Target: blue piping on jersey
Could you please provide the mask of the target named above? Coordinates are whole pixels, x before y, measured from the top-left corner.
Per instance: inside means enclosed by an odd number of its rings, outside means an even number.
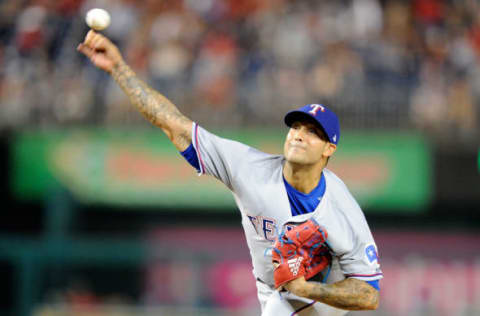
[[[194,123],[194,125],[192,137],[192,142],[195,149],[196,154],[197,158],[196,158],[199,162],[199,170],[198,174],[201,175],[205,173],[205,168],[201,155],[198,142],[198,124]]]

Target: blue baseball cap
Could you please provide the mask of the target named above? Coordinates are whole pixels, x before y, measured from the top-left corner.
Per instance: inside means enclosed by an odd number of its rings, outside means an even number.
[[[309,118],[313,119],[319,126],[324,131],[328,138],[330,143],[337,144],[339,140],[340,136],[340,130],[339,121],[337,115],[333,112],[324,106],[320,104],[309,104],[302,107],[287,113],[284,119],[285,124],[290,127],[294,122],[302,119]]]

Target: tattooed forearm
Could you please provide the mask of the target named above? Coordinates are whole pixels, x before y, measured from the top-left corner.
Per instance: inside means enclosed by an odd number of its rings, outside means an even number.
[[[111,75],[130,99],[131,101],[146,118],[153,124],[161,128],[178,148],[182,150],[187,148],[191,141],[191,121],[180,112],[173,103],[168,100],[167,98],[150,87],[136,76],[136,75],[126,63],[120,62],[112,70]]]
[[[319,301],[338,308],[349,310],[366,310],[377,309],[379,302],[379,292],[376,290],[366,282],[352,278],[347,278],[345,280],[331,284],[326,284],[314,282],[305,282],[309,285],[297,291],[296,295],[307,297],[311,299]]]

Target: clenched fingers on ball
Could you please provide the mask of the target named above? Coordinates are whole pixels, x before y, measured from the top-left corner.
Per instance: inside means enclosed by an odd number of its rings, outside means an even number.
[[[84,45],[92,49],[97,50],[103,50],[105,47],[107,42],[106,38],[102,35],[94,32],[95,31],[90,30],[87,34],[84,43]]]
[[[105,38],[101,37],[103,36],[97,36],[99,37],[95,37],[92,44],[92,48],[97,51],[104,50],[106,42]]]
[[[90,47],[91,47],[92,42],[94,37],[96,36],[94,35],[98,35],[92,30],[90,30],[87,34],[83,43],[85,46]]]

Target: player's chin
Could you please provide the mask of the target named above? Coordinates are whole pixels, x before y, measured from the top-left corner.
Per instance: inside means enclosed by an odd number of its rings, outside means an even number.
[[[286,160],[290,163],[295,164],[308,164],[308,160],[306,156],[298,152],[294,151],[289,151],[286,156]]]

